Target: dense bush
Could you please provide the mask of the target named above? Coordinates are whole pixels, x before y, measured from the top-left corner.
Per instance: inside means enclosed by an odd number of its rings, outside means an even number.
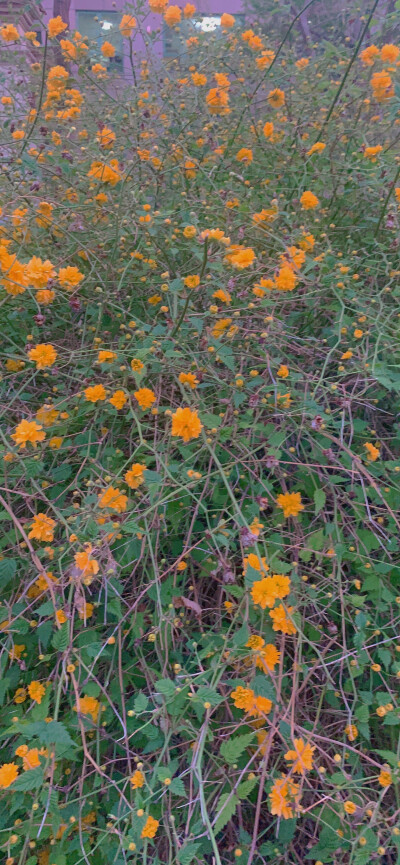
[[[224,17],[222,34],[185,31],[180,57],[161,66],[151,47],[139,66],[134,54],[136,30],[144,28],[146,11],[128,12],[121,25],[132,61],[132,81],[115,80],[107,62],[114,50],[108,41],[97,58],[82,38],[52,19],[44,48],[10,24],[0,28],[3,59],[1,154],[1,323],[3,338],[0,519],[1,523],[1,851],[7,865],[264,863],[399,863],[399,592],[399,238],[399,48],[369,45],[362,36],[353,47],[327,45],[307,59]],[[171,27],[179,26],[177,7],[153,0]]]

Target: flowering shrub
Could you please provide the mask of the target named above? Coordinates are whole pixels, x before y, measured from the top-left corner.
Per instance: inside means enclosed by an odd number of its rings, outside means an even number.
[[[58,17],[49,22],[44,47],[17,22],[0,27],[4,68],[21,68],[19,84],[4,75],[1,102],[0,288],[3,341],[0,517],[2,522],[0,571],[2,855],[8,865],[163,863],[338,863],[399,862],[399,531],[398,325],[400,168],[397,146],[400,120],[398,47],[394,44],[323,47],[300,59],[286,41],[272,45],[257,27],[243,29],[225,12],[219,33],[187,29],[196,9],[150,0],[149,6],[127,7],[119,26],[132,62],[132,81],[113,81],[114,44],[106,40],[94,47]],[[161,65],[153,52],[134,60],[135,34],[145,26],[148,7],[182,40],[180,58]]]

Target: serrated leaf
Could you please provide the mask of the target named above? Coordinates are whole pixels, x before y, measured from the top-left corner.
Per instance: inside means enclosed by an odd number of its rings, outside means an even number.
[[[323,508],[325,504],[326,500],[326,495],[323,489],[315,489],[314,494],[315,515],[317,515]]]
[[[220,750],[221,755],[227,763],[231,765],[235,764],[241,755],[254,740],[254,733],[248,733],[225,740],[222,744]]]
[[[69,642],[68,624],[69,623],[65,622],[58,631],[56,631],[52,639],[52,645],[55,650],[61,652],[65,651],[67,647]]]
[[[236,791],[239,799],[243,800],[247,799],[250,794],[254,788],[257,782],[257,777],[247,779],[239,784]]]
[[[34,790],[42,786],[43,782],[43,768],[38,767],[34,769],[26,771],[16,779],[12,786],[13,790],[22,792]]]
[[[7,585],[11,581],[15,575],[17,568],[17,563],[16,559],[10,558],[5,558],[0,561],[0,584],[2,587]]]
[[[382,759],[394,768],[397,768],[398,764],[398,759],[395,753],[385,749],[381,750],[378,749],[374,752],[383,758]]]
[[[175,684],[172,680],[168,679],[162,679],[156,681],[155,685],[157,692],[161,694],[166,698],[170,698],[175,695],[176,688]]]
[[[224,793],[219,797],[216,813],[219,815],[214,827],[216,834],[226,825],[236,812],[236,808],[240,801],[236,795],[229,793]]]
[[[200,686],[196,694],[196,700],[199,700],[203,703],[207,702],[211,704],[211,706],[217,706],[223,699],[215,690],[206,685],[204,686]]]
[[[144,693],[142,692],[141,692],[135,697],[134,702],[134,709],[136,713],[140,713],[146,710],[146,709],[148,705],[148,700]]]
[[[258,674],[253,679],[250,686],[254,692],[256,696],[264,697],[274,702],[276,699],[276,694],[275,689],[271,681],[266,675]]]
[[[174,794],[182,797],[186,797],[186,792],[184,784],[182,778],[174,778],[169,786],[169,790]]]
[[[194,842],[190,842],[179,850],[178,857],[178,862],[182,865],[188,865],[192,862],[201,846],[199,843]]]

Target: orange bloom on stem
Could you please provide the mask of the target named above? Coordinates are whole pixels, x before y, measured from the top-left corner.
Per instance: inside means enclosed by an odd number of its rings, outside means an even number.
[[[44,696],[45,696],[46,690],[44,686],[38,681],[34,680],[28,686],[28,693],[32,700],[40,705]]]
[[[36,369],[38,370],[51,367],[54,363],[58,354],[53,345],[49,344],[38,344],[28,352],[28,358],[36,363]]]
[[[146,466],[144,464],[136,463],[131,466],[131,468],[125,473],[124,477],[126,482],[131,489],[137,489],[144,481],[144,471],[146,470]]]
[[[98,504],[100,508],[109,508],[116,511],[117,513],[121,513],[125,511],[127,506],[128,498],[117,488],[110,486],[103,493],[99,494]]]
[[[0,766],[0,788],[5,789],[9,787],[15,781],[18,776],[19,769],[15,763],[7,763]]]
[[[264,609],[267,607],[272,608],[277,598],[282,599],[288,595],[290,591],[290,579],[283,575],[274,575],[265,577],[261,580],[254,582],[251,589],[251,593],[254,603]]]
[[[185,443],[194,438],[198,438],[201,432],[203,425],[198,416],[197,411],[192,410],[188,407],[179,407],[172,416],[172,428],[171,432],[172,436],[182,438]]]
[[[283,509],[283,514],[285,518],[292,516],[297,516],[304,508],[301,498],[301,494],[297,492],[289,493],[279,494],[277,497],[276,502],[278,506]]]
[[[154,838],[156,834],[159,825],[159,821],[154,818],[149,816],[146,821],[141,833],[141,838]]]
[[[36,449],[37,443],[45,440],[45,434],[42,430],[42,427],[34,421],[23,420],[17,425],[15,433],[10,436],[21,449],[26,447],[27,442],[30,442]]]
[[[48,23],[48,32],[51,39],[57,36],[67,29],[68,25],[62,19],[60,15],[50,19]]]
[[[293,739],[294,749],[289,750],[285,753],[284,758],[287,761],[292,763],[292,772],[303,775],[313,768],[313,755],[315,748],[308,743],[304,743],[303,738]]]
[[[156,395],[151,389],[147,388],[141,388],[133,393],[139,405],[142,410],[146,410],[154,404],[156,400]]]
[[[282,633],[290,635],[297,633],[297,629],[295,625],[289,617],[294,612],[294,608],[290,606],[286,610],[282,603],[281,605],[269,611],[269,615],[273,622],[272,627],[274,631],[282,632]]]

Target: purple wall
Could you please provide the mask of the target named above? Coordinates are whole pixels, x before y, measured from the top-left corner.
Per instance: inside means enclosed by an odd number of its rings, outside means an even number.
[[[132,9],[126,8],[124,0],[84,0],[71,0],[70,15],[70,30],[78,29],[78,12],[121,12],[126,11],[131,13]],[[142,21],[140,28],[141,32],[135,31],[135,36],[133,42],[133,51],[141,53],[147,49],[145,43],[147,34],[159,32],[159,38],[152,48],[153,53],[162,56],[162,35],[163,20],[161,15],[149,12]],[[195,5],[198,12],[207,15],[219,15],[226,11],[232,15],[243,14],[243,0],[196,0],[189,0]],[[124,39],[123,50],[123,67],[125,76],[130,78],[130,68],[128,54],[128,42]],[[41,0],[41,5],[45,12],[45,21],[53,15],[53,0]],[[187,0],[171,0],[171,5],[178,5],[183,9]]]

